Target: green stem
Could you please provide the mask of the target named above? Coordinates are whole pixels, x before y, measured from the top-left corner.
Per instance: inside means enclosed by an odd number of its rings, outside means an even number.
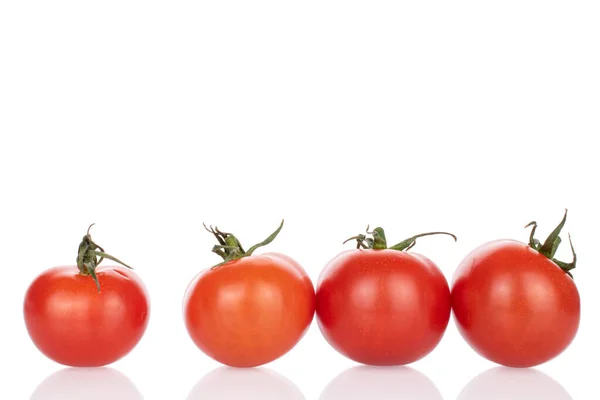
[[[219,245],[214,245],[212,251],[213,252],[223,258],[223,262],[216,265],[211,268],[212,269],[216,268],[230,261],[250,256],[259,248],[268,245],[275,239],[282,229],[285,220],[282,220],[278,228],[268,237],[265,240],[254,245],[245,251],[240,242],[233,234],[221,231],[216,227],[208,227],[204,224],[205,229],[209,232],[213,234],[219,243]]]
[[[393,246],[388,247],[384,230],[380,227],[375,228],[373,231],[369,231],[368,226],[366,234],[360,234],[346,240],[344,243],[353,240],[357,240],[357,249],[371,249],[375,250],[388,249],[400,251],[409,251],[416,243],[416,239],[421,237],[435,235],[449,235],[457,242],[457,237],[452,233],[436,231],[437,232],[429,232],[416,235],[409,238]]]
[[[456,243],[457,238],[454,234],[446,232],[437,231],[435,232],[429,232],[416,235],[401,242],[389,248],[392,249],[401,251],[403,250],[407,250],[413,247],[416,243],[416,239],[420,237],[430,236],[435,235],[446,235],[451,236]]]
[[[90,229],[95,224],[91,224],[88,228],[87,232],[79,246],[77,258],[77,266],[81,275],[92,277],[99,293],[101,291],[100,284],[96,272],[97,266],[105,259],[109,259],[131,269],[131,267],[113,256],[105,252],[103,248],[93,241],[90,234]]]
[[[552,231],[543,244],[539,240],[534,237],[537,227],[537,223],[533,221],[526,225],[525,228],[532,227],[529,239],[529,246],[536,250],[551,260],[563,270],[568,275],[572,278],[574,277],[570,271],[576,268],[577,257],[571,238],[570,234],[568,234],[570,246],[573,258],[571,262],[568,263],[558,260],[554,257],[562,240],[559,235],[564,227],[566,222],[568,210],[566,210],[562,219],[555,229]]]
[[[367,232],[367,233],[372,235],[373,242],[372,243],[371,248],[374,249],[386,249],[387,247],[387,242],[384,230],[380,227],[376,227],[372,232]]]

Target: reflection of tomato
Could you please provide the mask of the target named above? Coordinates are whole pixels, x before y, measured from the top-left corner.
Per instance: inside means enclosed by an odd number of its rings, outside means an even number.
[[[291,350],[306,332],[314,316],[315,300],[314,288],[310,279],[300,265],[287,256],[274,253],[251,255],[256,248],[270,243],[279,232],[280,228],[265,241],[245,252],[233,235],[210,229],[221,244],[213,249],[225,259],[223,263],[199,274],[189,286],[184,301],[184,316],[187,329],[194,343],[209,356],[224,364],[235,367],[253,367],[273,361]]]
[[[28,400],[47,400],[51,399],[70,400],[78,399],[93,400],[143,400],[143,397],[131,380],[120,372],[109,367],[102,368],[66,368],[52,374],[39,385]]]
[[[437,266],[424,256],[402,251],[412,248],[418,235],[387,249],[383,229],[377,228],[371,233],[374,238],[368,238],[364,235],[357,236],[359,249],[343,252],[328,263],[321,275],[317,289],[317,321],[326,340],[339,352],[351,359],[361,363],[375,365],[396,365],[412,363],[424,357],[436,347],[446,330],[450,315],[450,294],[447,281]]]
[[[78,266],[65,266],[52,268],[42,273],[32,283],[25,294],[24,309],[25,323],[31,339],[41,352],[51,359],[62,364],[77,367],[91,367],[107,365],[123,357],[135,347],[145,332],[149,317],[149,304],[148,295],[142,281],[129,269],[118,266],[98,266],[104,257],[120,262],[107,254],[93,243],[88,233],[84,238],[78,259]]]
[[[525,369],[508,368],[498,366],[484,372],[471,380],[459,394],[457,400],[531,400],[535,398],[546,400],[572,400],[570,394],[557,382],[537,369],[533,368]]]
[[[535,222],[529,245],[511,240],[500,240],[491,242],[478,247],[465,258],[457,269],[452,288],[453,310],[460,332],[469,344],[481,355],[497,363],[513,367],[528,367],[538,365],[552,359],[565,350],[574,338],[578,329],[580,316],[580,296],[569,271],[575,267],[575,261],[569,264],[553,259],[560,240],[559,234],[566,220],[566,216],[544,244],[534,239]]]
[[[379,368],[371,366],[359,365],[346,370],[333,379],[326,387],[318,400],[363,400],[367,399],[382,400],[398,400],[402,399],[413,400],[417,399],[434,400],[442,400],[442,396],[435,384],[426,376],[413,368],[404,366],[398,367]]]
[[[262,368],[242,369],[223,367],[219,367],[202,377],[187,396],[186,400],[235,399],[285,400],[306,400],[299,388],[291,381],[275,372],[264,367]]]

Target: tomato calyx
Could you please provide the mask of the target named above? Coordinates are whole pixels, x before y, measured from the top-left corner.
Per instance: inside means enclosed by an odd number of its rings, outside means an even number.
[[[213,245],[212,252],[222,257],[224,261],[211,267],[212,270],[228,262],[246,257],[251,256],[256,249],[268,245],[274,240],[281,230],[285,221],[283,219],[278,228],[268,237],[263,241],[256,244],[251,247],[246,251],[239,240],[231,233],[220,231],[215,225],[214,229],[212,226],[208,227],[204,224],[205,229],[209,232],[213,234],[219,243],[218,245]]]
[[[132,269],[133,268],[111,255],[106,253],[104,249],[92,240],[90,233],[90,229],[95,224],[91,224],[88,228],[87,232],[79,246],[77,260],[77,266],[81,275],[87,276],[91,276],[95,283],[99,293],[101,290],[99,281],[95,271],[97,267],[104,259],[108,259],[118,263],[128,268]]]
[[[535,233],[538,225],[536,221],[533,221],[526,225],[525,228],[532,227],[529,239],[529,246],[536,250],[551,260],[557,265],[569,276],[573,278],[571,271],[576,268],[577,256],[572,242],[570,232],[568,235],[571,251],[574,259],[569,263],[558,260],[554,257],[558,248],[562,241],[561,237],[559,236],[562,229],[563,229],[566,222],[568,210],[565,210],[563,218],[554,230],[550,234],[542,244],[538,239],[535,238]]]
[[[452,237],[457,242],[457,237],[451,233],[438,231],[434,232],[429,232],[416,235],[402,241],[388,248],[384,229],[380,227],[373,229],[373,231],[369,231],[369,227],[367,225],[366,234],[360,234],[352,237],[343,242],[344,244],[355,239],[357,243],[357,249],[371,249],[375,250],[388,249],[402,251],[408,251],[416,244],[416,240],[421,237],[435,235],[447,235]]]

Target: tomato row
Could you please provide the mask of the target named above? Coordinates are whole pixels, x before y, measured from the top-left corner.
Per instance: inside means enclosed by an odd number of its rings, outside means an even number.
[[[253,367],[268,363],[286,354],[302,339],[315,317],[325,339],[339,353],[359,363],[382,366],[410,364],[426,356],[440,343],[453,313],[461,335],[478,354],[494,362],[511,367],[530,367],[549,361],[564,351],[576,336],[580,319],[580,297],[571,273],[576,264],[576,255],[569,237],[574,260],[568,264],[555,258],[567,214],[565,210],[564,218],[543,243],[535,237],[536,222],[530,223],[531,233],[528,243],[512,240],[497,240],[481,245],[468,254],[457,267],[451,286],[437,265],[426,256],[410,251],[421,237],[439,234],[457,238],[448,232],[433,232],[417,235],[389,247],[384,229],[378,227],[348,239],[356,242],[356,248],[345,250],[328,262],[314,285],[302,266],[287,255],[269,252],[255,254],[256,250],[271,243],[282,229],[283,223],[266,240],[246,249],[234,235],[212,227],[207,228],[217,241],[212,251],[223,258],[222,262],[198,274],[188,287],[183,300],[183,315],[189,335],[198,348],[217,361],[233,367]],[[150,316],[149,295],[141,279],[123,262],[109,254],[92,239],[88,229],[79,247],[76,265],[51,268],[35,278],[25,294],[24,309],[25,324],[32,341],[43,354],[61,364],[78,367],[104,366],[122,358],[134,348],[145,333]],[[115,265],[100,264],[106,259],[113,261]]]

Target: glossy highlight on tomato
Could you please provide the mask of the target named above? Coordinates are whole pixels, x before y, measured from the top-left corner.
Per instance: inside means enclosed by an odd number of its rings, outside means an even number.
[[[191,338],[198,348],[215,360],[228,366],[244,368],[258,366],[271,362],[289,352],[304,336],[314,318],[315,296],[313,284],[303,268],[289,256],[271,252],[258,255],[253,254],[254,250],[271,242],[281,229],[281,224],[276,232],[264,241],[245,251],[235,236],[212,228],[208,230],[220,241],[212,250],[224,258],[223,262],[197,275],[189,285],[184,300],[183,309],[186,328]]]
[[[105,253],[103,249],[93,242],[88,232],[79,248],[78,265],[60,266],[48,269],[36,277],[26,291],[24,302],[24,318],[27,330],[35,346],[47,357],[60,364],[75,367],[96,367],[108,365],[124,357],[138,344],[144,333],[148,324],[150,308],[148,293],[141,279],[125,264]],[[99,265],[105,258],[113,260],[125,266],[115,265]]]
[[[537,225],[534,221],[528,225],[533,227],[528,244],[513,240],[496,240],[479,246],[466,256],[457,269],[452,286],[452,303],[453,311],[460,333],[474,350],[482,356],[496,363],[511,367],[532,367],[547,362],[561,354],[575,338],[580,323],[580,297],[571,273],[576,263],[576,256],[571,243],[574,258],[572,263],[561,262],[553,257],[561,241],[559,235],[566,221],[567,212],[564,218],[543,244],[534,237]]]
[[[388,249],[383,229],[377,228],[370,232],[372,238],[362,234],[350,239],[357,239],[357,249],[343,252],[329,262],[322,273],[317,286],[317,319],[320,330],[329,344],[341,354],[359,363],[378,366],[403,365],[412,363],[426,356],[439,344],[446,330],[450,316],[450,292],[448,284],[440,269],[428,258],[419,254],[405,251],[413,247],[418,237],[435,234],[450,234],[443,232],[435,232],[414,236]]]

